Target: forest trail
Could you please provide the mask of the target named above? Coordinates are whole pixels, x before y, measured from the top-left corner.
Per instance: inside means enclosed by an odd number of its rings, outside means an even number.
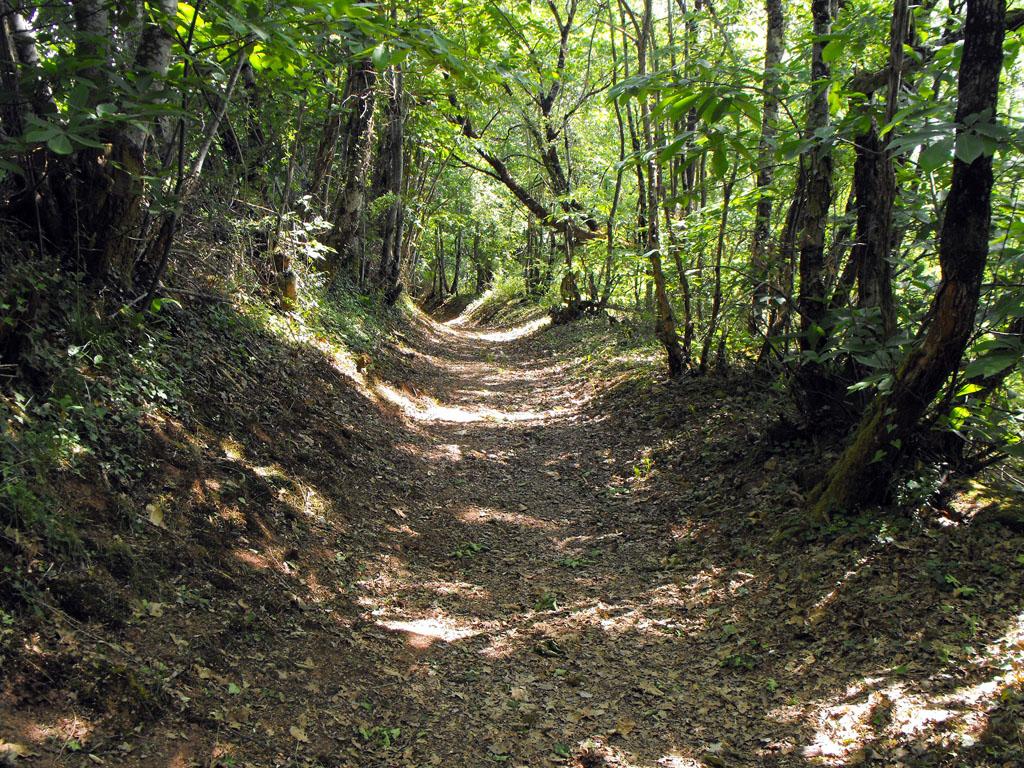
[[[670,691],[687,665],[665,639],[681,623],[677,602],[650,578],[649,552],[662,547],[656,538],[665,528],[610,480],[623,456],[637,447],[589,406],[583,383],[571,375],[572,362],[551,348],[540,321],[506,331],[479,331],[454,323],[429,323],[415,350],[412,381],[401,388],[378,384],[378,391],[400,407],[430,468],[420,480],[422,502],[404,506],[393,567],[379,578],[367,607],[377,636],[389,631],[379,662],[396,669],[407,684],[399,702],[390,697],[376,708],[398,723],[416,723],[425,738],[415,751],[442,765],[473,765],[510,760],[512,765],[540,765],[580,753],[580,745],[591,739],[593,756],[616,754],[610,740],[645,745],[638,765],[675,764],[662,761],[695,735],[676,733]]]
[[[361,371],[309,337],[266,334],[249,325],[246,337],[221,336],[229,315],[210,314],[183,336],[211,351],[189,373],[190,414],[163,424],[152,478],[136,492],[162,511],[134,534],[148,572],[139,597],[127,595],[104,570],[92,569],[86,589],[52,593],[60,603],[8,695],[0,704],[0,741],[27,743],[36,766],[127,765],[148,768],[476,768],[486,765],[657,768],[853,766],[881,754],[885,764],[950,765],[948,745],[968,736],[979,744],[987,722],[979,698],[1008,684],[1004,652],[1023,663],[1024,629],[1012,609],[1024,569],[1005,570],[1023,542],[995,527],[940,524],[882,536],[870,523],[815,543],[776,535],[783,515],[800,504],[795,476],[814,462],[808,444],[774,448],[764,437],[770,421],[764,389],[738,379],[692,377],[681,385],[627,373],[641,359],[627,327],[609,329],[597,320],[548,329],[542,319],[513,329],[490,330],[414,315]],[[220,355],[229,337],[252,358],[242,370]],[[76,485],[101,516],[111,508],[97,491]]]
[[[573,370],[580,361],[543,319],[508,330],[484,330],[422,318],[400,348],[405,370],[370,381],[374,393],[397,409],[404,427],[395,447],[422,464],[418,469],[382,470],[365,492],[383,518],[357,547],[366,547],[354,587],[358,607],[342,651],[322,644],[312,656],[318,668],[345,681],[316,687],[335,696],[323,703],[307,702],[308,722],[318,719],[323,764],[396,766],[568,765],[673,766],[808,764],[795,747],[811,734],[796,735],[793,723],[768,715],[774,696],[761,675],[747,675],[735,608],[716,607],[755,577],[734,562],[729,540],[709,538],[687,553],[674,542],[684,530],[659,504],[647,504],[635,491],[646,479],[654,404],[618,416],[597,406],[595,388]],[[344,738],[354,717],[359,737]]]

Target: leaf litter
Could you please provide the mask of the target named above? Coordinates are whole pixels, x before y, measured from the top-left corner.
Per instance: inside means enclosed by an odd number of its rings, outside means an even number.
[[[176,470],[158,481],[177,504],[145,506],[154,557],[174,546],[199,565],[176,575],[122,625],[58,608],[35,641],[42,654],[78,653],[62,684],[25,666],[3,690],[0,753],[12,765],[269,766],[627,766],[986,765],[991,754],[1020,755],[1024,632],[1018,619],[1024,540],[997,526],[946,526],[936,515],[890,532],[879,519],[816,532],[788,525],[799,514],[800,472],[822,460],[808,444],[773,441],[765,390],[745,379],[661,381],[627,337],[584,322],[501,343],[421,318],[402,331],[413,356],[380,354],[375,381],[359,389],[310,350],[263,348],[261,364],[285,378],[285,396],[269,400],[256,375],[232,378],[232,406],[212,398],[182,434],[165,461]],[[220,391],[209,372],[195,375],[198,390]],[[229,445],[217,461],[202,457],[201,445]],[[91,689],[80,681],[88,670],[104,683]],[[217,522],[211,530],[195,527],[202,514]],[[400,389],[414,394],[398,399],[379,395]],[[210,424],[232,425],[230,440]]]

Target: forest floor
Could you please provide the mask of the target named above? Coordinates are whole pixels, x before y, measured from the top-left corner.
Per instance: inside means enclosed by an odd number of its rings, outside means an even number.
[[[970,523],[977,500],[894,520],[883,516],[794,533],[802,488],[828,458],[828,448],[770,439],[781,397],[741,375],[663,382],[649,347],[638,345],[632,329],[595,320],[549,329],[541,318],[515,329],[482,329],[415,315],[395,333],[393,349],[371,361],[344,360],[309,339],[288,343],[252,331],[245,366],[208,351],[185,375],[194,405],[187,414],[153,421],[153,468],[135,495],[147,519],[112,537],[83,582],[53,582],[37,603],[40,621],[12,660],[0,700],[0,746],[14,765],[263,766],[606,766],[1021,765],[1024,539],[996,524]],[[119,498],[80,482],[67,486],[102,529]],[[204,326],[187,335],[192,349],[217,350],[217,335]],[[137,559],[116,566],[121,541],[128,541]]]

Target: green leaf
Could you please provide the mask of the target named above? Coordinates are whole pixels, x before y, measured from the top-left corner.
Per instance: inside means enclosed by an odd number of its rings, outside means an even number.
[[[986,377],[998,374],[1021,361],[1020,353],[1014,349],[1010,351],[1002,351],[981,357],[970,362],[964,370],[964,376],[969,379]]]
[[[971,163],[985,152],[985,142],[977,135],[973,133],[962,133],[957,136],[956,142],[955,153],[956,157],[965,163]]]
[[[918,162],[921,169],[926,172],[931,172],[948,162],[953,143],[952,138],[947,138],[929,146],[921,152]]]
[[[28,130],[24,133],[23,138],[26,142],[39,143],[46,142],[60,133],[59,127],[51,124],[47,124]]]
[[[65,134],[59,134],[47,140],[47,145],[52,152],[61,155],[70,155],[73,151],[73,147],[71,141]]]
[[[725,147],[720,145],[716,147],[712,157],[712,167],[716,176],[723,179],[729,169],[729,162]]]
[[[20,176],[24,176],[25,174],[24,170],[18,165],[2,159],[0,159],[0,173],[11,173]]]
[[[831,63],[841,55],[845,47],[845,40],[836,38],[825,45],[822,51],[822,58],[825,63]]]

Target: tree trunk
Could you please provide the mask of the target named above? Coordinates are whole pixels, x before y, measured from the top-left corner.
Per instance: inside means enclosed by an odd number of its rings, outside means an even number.
[[[342,178],[332,217],[332,228],[325,241],[336,252],[328,259],[327,267],[329,274],[351,264],[360,250],[358,242],[365,199],[365,179],[371,155],[375,98],[376,70],[369,58],[356,61],[349,65],[341,107],[347,111],[341,133],[340,166],[342,170]]]
[[[704,342],[699,366],[702,374],[707,371],[712,344],[718,329],[718,322],[722,298],[722,286],[721,279],[722,265],[731,196],[736,174],[734,168],[731,178],[723,187],[723,203],[717,242],[714,275],[714,292],[709,327]]]
[[[881,340],[889,339],[895,331],[896,321],[892,287],[890,256],[892,235],[892,215],[895,191],[895,178],[891,160],[878,134],[877,125],[872,122],[871,129],[856,139],[856,158],[854,175],[857,215],[857,236],[850,256],[856,270],[858,297],[858,308],[865,310],[879,310],[880,316],[875,335]]]
[[[443,303],[447,297],[448,293],[448,286],[446,272],[443,235],[440,224],[437,224],[435,231],[435,276],[437,280],[438,294],[438,304]]]
[[[185,123],[180,119],[178,127],[179,137],[178,174],[174,191],[174,203],[172,209],[166,213],[157,230],[157,234],[146,245],[143,257],[140,261],[151,269],[152,275],[149,280],[149,286],[143,302],[144,308],[153,296],[167,266],[171,247],[183,209],[198,188],[204,166],[239,80],[243,68],[247,65],[249,44],[236,53],[237,59],[233,70],[225,87],[224,95],[219,101],[219,107],[205,125],[203,139],[187,175],[184,170],[185,148]]]
[[[758,143],[756,189],[757,201],[752,242],[751,269],[754,284],[752,296],[751,327],[754,332],[762,331],[766,333],[770,322],[771,308],[767,306],[773,299],[770,254],[771,219],[773,206],[771,187],[774,176],[773,160],[780,98],[780,67],[784,50],[785,23],[782,0],[765,0],[767,20],[763,83],[764,91],[760,137]]]
[[[890,258],[893,245],[893,210],[896,193],[896,182],[892,156],[879,138],[877,126],[873,121],[869,130],[857,140],[857,156],[855,168],[855,183],[858,206],[856,247],[854,255],[857,270],[858,306],[862,309],[876,309],[881,313],[877,336],[884,341],[896,332],[896,317],[893,294]],[[890,32],[889,77],[885,117],[888,124],[896,114],[901,85],[904,55],[903,50],[908,24],[908,0],[895,0]]]
[[[400,65],[391,69],[391,94],[388,104],[388,129],[381,152],[383,191],[393,197],[384,216],[384,226],[382,234],[382,248],[377,281],[383,289],[389,304],[397,298],[401,290],[399,282],[401,246],[404,221],[403,187],[404,171],[404,129],[406,116],[404,86],[404,74]]]
[[[77,217],[80,227],[78,249],[83,254],[86,270],[92,277],[103,280],[110,278],[127,289],[132,283],[134,262],[141,234],[145,165],[145,150],[150,128],[156,123],[152,118],[145,122],[128,123],[108,130],[106,148],[84,148],[76,154],[82,182],[76,196],[86,207]],[[106,5],[88,0],[81,0],[75,3],[77,31],[76,56],[83,56],[83,75],[96,85],[89,100],[98,103],[113,96],[109,84],[113,78],[108,63],[109,29]],[[162,79],[169,67],[177,5],[176,0],[161,0],[150,5],[150,13],[137,50],[133,67],[135,76],[149,81],[148,99],[151,104],[159,101],[162,90]]]
[[[685,370],[687,362],[679,342],[674,315],[669,298],[661,258],[658,222],[659,201],[658,197],[656,152],[654,145],[649,101],[645,95],[640,98],[641,119],[645,148],[648,155],[646,179],[646,187],[639,190],[641,197],[646,197],[647,228],[645,245],[651,268],[656,309],[655,333],[665,348],[670,377],[679,377]],[[653,34],[653,0],[645,0],[640,34],[637,43],[637,62],[638,76],[643,77],[646,73],[647,48]]]
[[[816,135],[829,126],[829,87],[830,69],[824,60],[823,51],[831,31],[833,16],[833,0],[812,0],[813,36],[811,70],[811,95],[807,112],[806,135],[813,143],[807,157],[807,177],[798,238],[800,287],[797,307],[800,314],[800,346],[804,352],[817,352],[824,343],[824,325],[827,306],[825,295],[824,242],[832,191],[833,158],[830,143]]]
[[[942,278],[929,312],[926,329],[900,365],[890,392],[876,397],[841,456],[810,495],[813,514],[818,518],[883,499],[899,460],[910,447],[921,418],[951,374],[955,373],[974,327],[982,277],[987,259],[991,218],[992,156],[984,153],[969,163],[954,157],[951,185],[939,238],[939,256]],[[995,120],[1005,24],[1005,0],[967,0],[967,7],[956,116],[958,138],[970,130],[963,126],[968,118],[991,122]]]
[[[297,303],[297,276],[292,266],[289,251],[280,248],[280,241],[284,217],[289,207],[299,141],[302,131],[305,104],[303,100],[298,107],[295,132],[290,150],[283,191],[276,218],[274,232],[268,244],[268,249],[275,269],[277,290],[283,306],[290,309]]]
[[[341,131],[343,116],[343,110],[338,107],[335,100],[335,95],[332,91],[327,106],[327,114],[320,132],[320,137],[311,167],[306,185],[306,193],[318,199],[320,198],[324,183],[331,166]]]

